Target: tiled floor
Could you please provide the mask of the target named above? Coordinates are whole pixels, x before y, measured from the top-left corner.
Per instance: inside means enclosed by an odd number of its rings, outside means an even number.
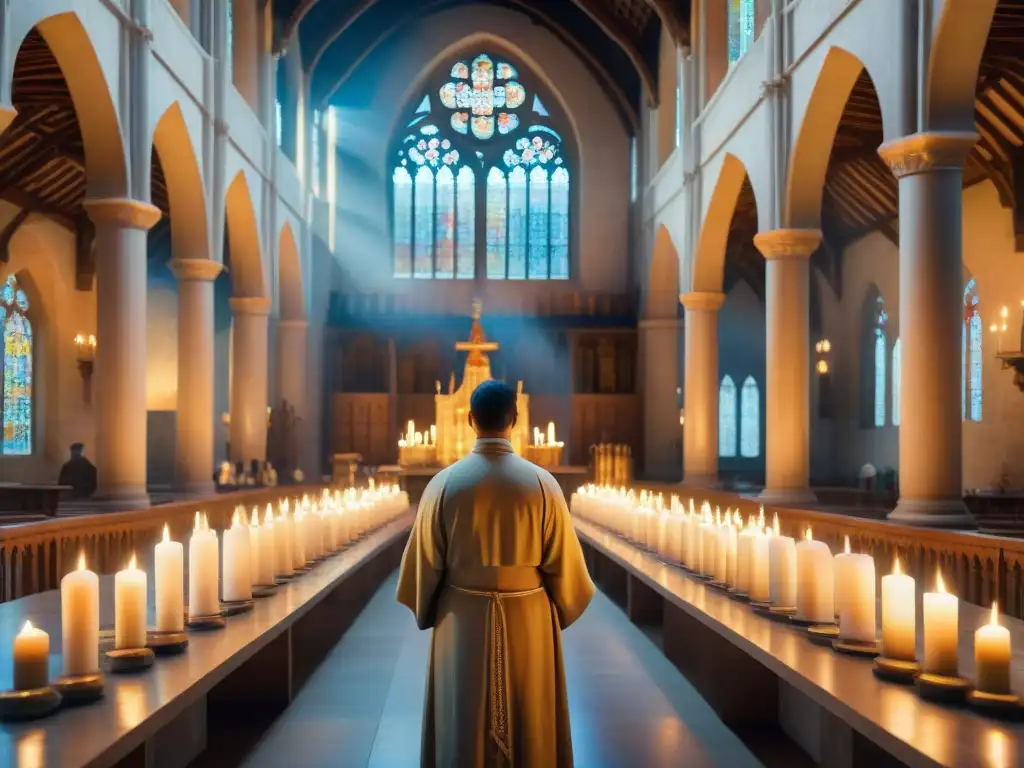
[[[419,758],[419,735],[430,634],[417,631],[410,613],[394,601],[395,577],[389,578],[336,648],[243,763],[248,768],[416,768]],[[732,732],[723,725],[684,678],[605,596],[599,594],[581,620],[563,635],[577,768],[645,768],[719,766],[742,768],[761,765]]]

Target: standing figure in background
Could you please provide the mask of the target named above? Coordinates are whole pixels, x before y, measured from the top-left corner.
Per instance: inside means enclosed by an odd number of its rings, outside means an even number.
[[[423,725],[421,764],[424,768],[506,766],[518,768],[569,768],[574,765],[560,632],[580,617],[595,592],[560,486],[548,472],[516,455],[509,440],[517,419],[516,390],[499,381],[489,379],[478,386],[471,396],[469,422],[477,437],[472,452],[434,476],[424,492],[399,571],[398,600],[413,611],[420,629],[433,628]]]
[[[84,444],[79,442],[70,445],[70,459],[62,465],[59,476],[58,484],[72,487],[72,497],[78,499],[91,497],[97,488],[97,474],[96,467],[84,455]]]

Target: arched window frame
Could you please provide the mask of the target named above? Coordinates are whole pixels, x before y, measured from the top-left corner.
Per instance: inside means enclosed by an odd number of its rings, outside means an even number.
[[[24,287],[19,284],[16,276],[12,274],[6,278],[0,291],[0,318],[2,322],[4,342],[3,367],[3,438],[0,444],[0,454],[7,456],[28,456],[32,454],[35,442],[35,402],[34,393],[35,353],[35,330],[32,323],[30,302]],[[27,421],[27,434],[22,437],[14,437],[15,421]],[[19,377],[14,367],[16,363],[15,357],[23,359],[25,376]],[[20,340],[11,336],[18,321],[26,332]],[[13,345],[27,343],[28,347],[27,353],[14,349]]]
[[[965,287],[964,294],[962,332],[962,419],[978,422],[982,420],[983,388],[982,370],[983,362],[983,333],[980,309],[980,303],[975,280],[970,278]]]
[[[721,381],[719,391],[719,458],[735,458],[737,454],[738,432],[738,406],[737,389],[731,376],[725,375]]]
[[[548,235],[546,269],[540,274],[529,266],[530,240],[530,186],[528,182],[524,249],[527,256],[523,280],[573,279],[575,273],[576,213],[577,197],[575,188],[576,148],[570,137],[570,122],[561,112],[556,101],[540,82],[513,57],[493,50],[473,49],[445,60],[423,83],[410,100],[394,130],[395,137],[389,149],[389,180],[402,158],[398,155],[409,135],[420,137],[423,125],[437,126],[437,136],[447,140],[459,154],[458,167],[469,167],[474,175],[473,270],[460,273],[459,278],[517,279],[509,276],[509,180],[511,168],[507,161],[508,154],[517,152],[521,159],[525,148],[516,146],[520,140],[541,137],[545,149],[549,145],[556,150],[555,157],[543,164],[548,170],[546,215]],[[454,130],[451,119],[455,112],[469,112],[469,127],[472,123],[472,108],[451,109],[442,103],[440,92],[444,85],[466,79],[453,74],[458,63],[470,64],[481,54],[490,57],[496,68],[502,63],[511,64],[514,75],[502,81],[495,79],[496,87],[514,79],[525,90],[525,100],[514,111],[519,123],[506,134],[500,134],[498,113],[513,111],[494,106],[495,130],[489,139],[478,139],[468,126],[464,134]],[[554,240],[552,196],[556,189],[552,182],[556,158],[560,161],[557,167],[568,173],[567,220],[564,275],[551,275],[553,252],[563,243]],[[489,198],[488,176],[495,167],[503,173],[505,182],[504,239],[496,242],[488,228],[488,202],[496,199],[493,190]],[[392,240],[393,276],[400,279],[414,277],[415,268],[408,275],[395,260],[395,187],[392,179],[388,185],[388,205]],[[502,268],[488,270],[488,241],[504,250]],[[523,168],[528,175],[539,163]],[[433,253],[436,274],[436,252],[434,248]]]
[[[744,458],[756,458],[760,456],[760,391],[757,381],[752,375],[748,375],[744,381],[740,394],[740,455]]]

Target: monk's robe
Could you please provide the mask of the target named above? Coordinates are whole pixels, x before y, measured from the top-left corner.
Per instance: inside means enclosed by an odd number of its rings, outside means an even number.
[[[433,628],[423,725],[421,765],[425,768],[480,768],[498,766],[521,768],[568,768],[573,762],[560,632],[580,617],[595,592],[559,485],[547,471],[515,455],[508,440],[481,439],[468,456],[438,473],[426,487],[403,558],[398,583],[398,600],[414,612],[419,629]]]

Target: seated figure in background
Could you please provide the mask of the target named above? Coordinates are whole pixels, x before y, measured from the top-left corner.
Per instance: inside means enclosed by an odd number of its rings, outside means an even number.
[[[60,471],[58,484],[72,486],[72,498],[87,498],[93,495],[97,486],[97,476],[96,467],[84,455],[84,443],[75,443],[70,446],[70,459],[64,463]]]

